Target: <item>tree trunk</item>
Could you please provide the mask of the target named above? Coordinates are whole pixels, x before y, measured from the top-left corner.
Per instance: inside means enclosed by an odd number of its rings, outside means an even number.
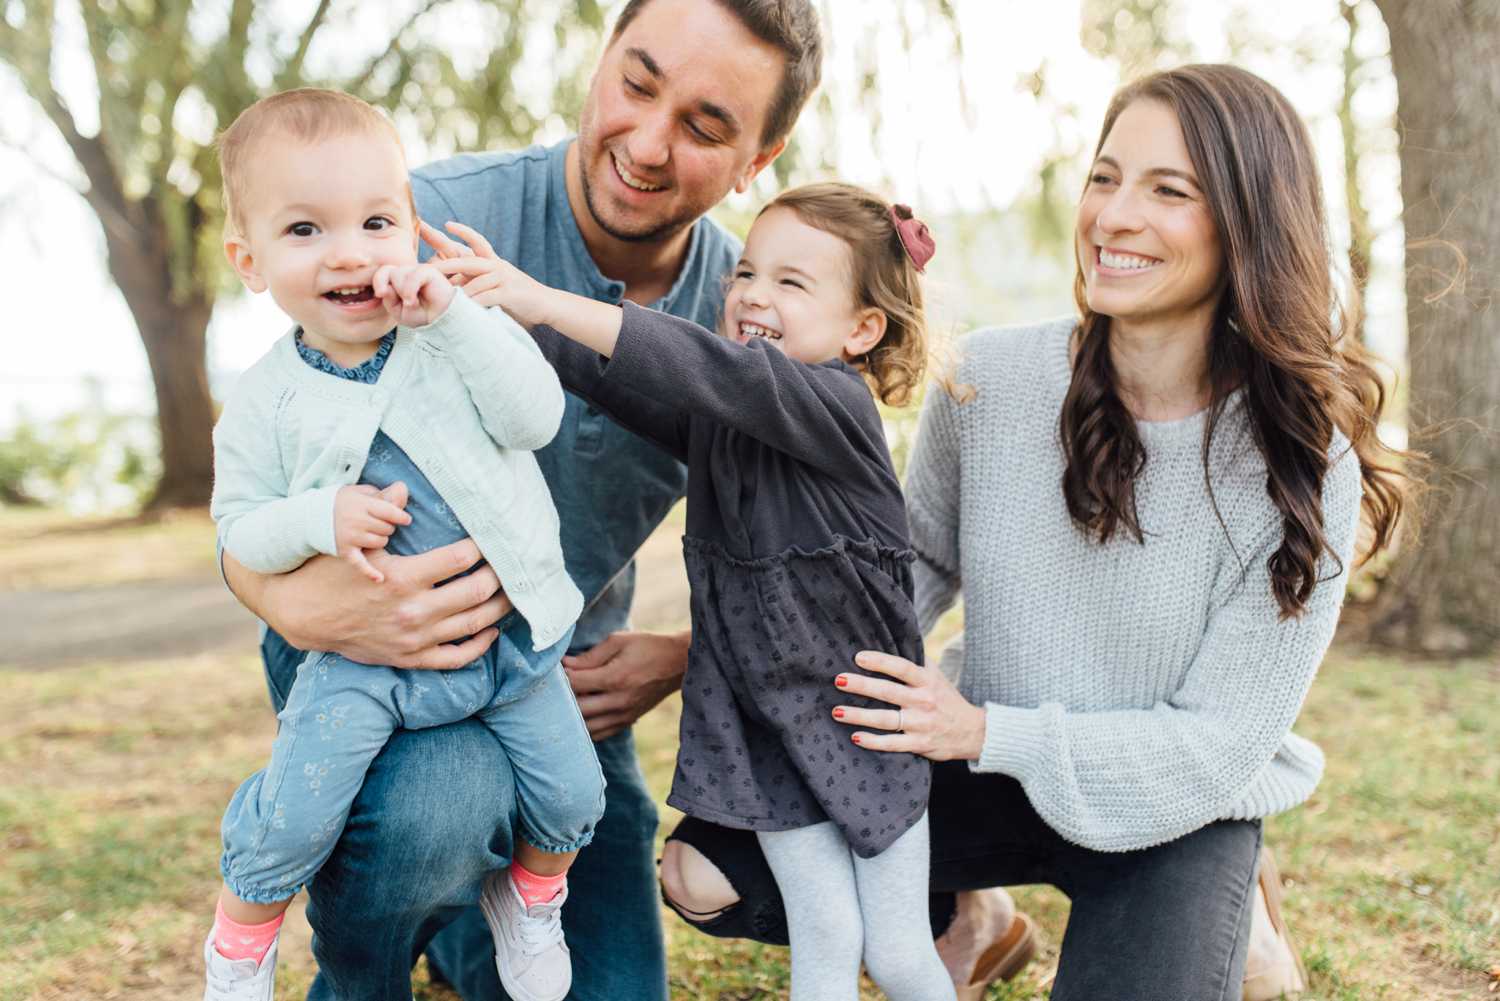
[[[1494,244],[1500,237],[1500,137],[1495,110],[1500,107],[1500,4],[1492,0],[1375,0],[1389,28],[1392,64],[1397,83],[1403,217],[1407,238],[1407,284],[1412,441],[1433,458],[1433,489],[1424,500],[1425,524],[1420,542],[1400,553],[1376,607],[1372,627],[1377,638],[1405,647],[1447,653],[1486,651],[1500,643],[1500,440],[1496,417],[1500,410],[1500,313],[1494,308],[1500,265]],[[1455,248],[1467,259],[1467,272],[1462,274]]]
[[[135,229],[127,239],[105,226],[109,270],[129,305],[145,348],[157,401],[163,475],[146,507],[153,509],[207,505],[212,485],[212,431],[215,415],[206,372],[206,330],[213,304],[202,292],[181,293],[174,289],[165,226],[151,201],[142,204]]]
[[[1358,289],[1363,290],[1369,276],[1373,239],[1368,211],[1364,203],[1359,181],[1359,164],[1364,145],[1359,124],[1353,112],[1364,64],[1354,49],[1358,29],[1357,10],[1360,0],[1341,0],[1340,11],[1348,31],[1342,61],[1343,81],[1338,113],[1343,143],[1345,191],[1350,231],[1349,261],[1351,278]],[[1360,329],[1360,338],[1364,339],[1364,330]]]

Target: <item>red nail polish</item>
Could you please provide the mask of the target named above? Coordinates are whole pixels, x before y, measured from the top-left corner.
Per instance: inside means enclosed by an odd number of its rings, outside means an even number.
[[[852,742],[857,745],[861,743],[859,734],[854,734],[851,738]]]
[[[835,681],[836,686],[841,687],[845,687],[848,682],[847,677],[841,675],[836,678]]]
[[[833,717],[836,719],[842,719],[845,714],[843,708],[835,708],[833,711]]]

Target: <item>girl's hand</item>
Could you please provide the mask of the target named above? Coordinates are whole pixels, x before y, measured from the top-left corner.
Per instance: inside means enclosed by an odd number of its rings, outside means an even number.
[[[862,748],[879,751],[916,753],[935,761],[979,759],[985,740],[985,710],[968,702],[938,669],[920,667],[903,658],[875,651],[863,651],[855,656],[856,665],[886,675],[896,680],[888,681],[851,673],[839,675],[834,682],[841,690],[892,704],[892,709],[862,709],[849,706],[834,707],[833,717],[840,722],[857,727],[868,727],[852,734],[851,739]]]
[[[387,264],[377,269],[372,280],[372,292],[382,300],[387,309],[398,324],[407,327],[421,327],[432,323],[446,311],[455,293],[453,287],[439,270],[430,264],[396,265]]]
[[[544,313],[552,291],[498,256],[486,237],[462,223],[449,221],[445,227],[463,239],[462,245],[423,221],[420,228],[422,237],[436,251],[432,262],[455,286],[462,287],[471,300],[485,307],[499,306],[527,329],[545,321]]]

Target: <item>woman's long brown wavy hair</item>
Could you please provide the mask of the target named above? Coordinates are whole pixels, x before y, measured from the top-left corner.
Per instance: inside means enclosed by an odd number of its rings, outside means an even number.
[[[1283,542],[1269,559],[1272,588],[1284,619],[1302,614],[1318,580],[1318,559],[1328,551],[1321,504],[1324,475],[1338,456],[1330,454],[1335,428],[1350,441],[1362,467],[1364,518],[1372,533],[1367,558],[1390,543],[1406,502],[1406,477],[1399,465],[1400,455],[1382,444],[1375,431],[1387,394],[1357,336],[1358,290],[1341,297],[1332,274],[1332,257],[1312,143],[1303,122],[1281,92],[1251,72],[1227,65],[1189,65],[1143,78],[1119,90],[1109,105],[1095,157],[1122,111],[1137,100],[1159,101],[1175,112],[1224,254],[1225,289],[1214,318],[1209,351],[1210,400],[1202,447],[1206,478],[1212,436],[1231,393],[1241,386],[1252,432],[1268,468],[1267,492],[1283,518]],[[1143,543],[1133,484],[1148,459],[1133,418],[1119,394],[1109,348],[1111,318],[1088,310],[1081,259],[1074,284],[1081,318],[1072,380],[1062,408],[1060,428],[1066,463],[1062,486],[1071,518],[1101,543],[1122,531]]]

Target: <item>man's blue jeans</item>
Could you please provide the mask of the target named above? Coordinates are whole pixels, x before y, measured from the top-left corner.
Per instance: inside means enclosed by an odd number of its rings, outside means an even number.
[[[371,765],[336,849],[309,885],[308,915],[319,972],[307,1001],[411,1001],[410,969],[423,951],[467,1001],[505,998],[494,969],[492,940],[475,904],[483,875],[509,865],[516,805],[510,767],[490,731],[473,719],[421,731],[398,731]],[[628,731],[595,745],[607,783],[605,814],[570,874],[570,895],[562,917],[575,968],[571,1001],[667,1001],[667,985],[653,852],[657,814],[636,762],[633,739]],[[279,712],[302,655],[271,631],[262,646],[272,702]]]

